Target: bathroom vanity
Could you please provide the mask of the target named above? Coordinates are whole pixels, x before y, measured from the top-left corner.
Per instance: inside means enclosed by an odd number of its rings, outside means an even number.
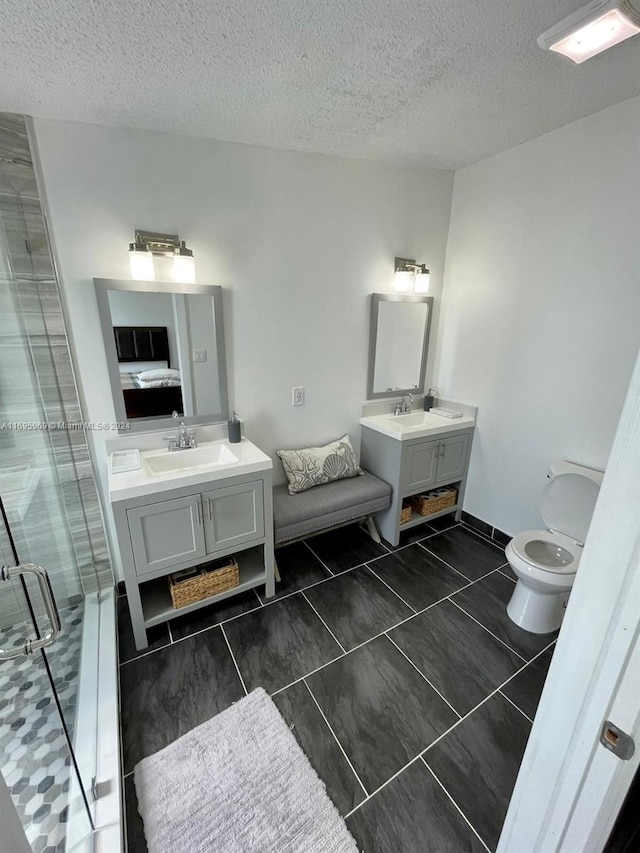
[[[371,415],[361,419],[361,465],[390,484],[393,491],[391,507],[374,515],[383,538],[393,545],[399,545],[400,533],[444,514],[455,512],[460,515],[466,482],[476,411],[471,407],[463,407],[465,412],[461,418],[449,419],[425,411],[398,415],[388,414]],[[412,510],[410,520],[401,523],[402,500],[444,486],[454,486],[457,492],[456,504],[430,516],[423,516]]]
[[[275,593],[273,542],[272,493],[272,460],[244,437],[241,442],[232,444],[225,440],[211,441],[194,448],[171,453],[165,449],[140,452],[141,465],[138,470],[109,474],[109,491],[136,646],[139,650],[148,646],[147,629],[160,623],[259,586],[264,586],[268,598]],[[232,554],[239,564],[239,586],[181,608],[173,608],[167,575]]]

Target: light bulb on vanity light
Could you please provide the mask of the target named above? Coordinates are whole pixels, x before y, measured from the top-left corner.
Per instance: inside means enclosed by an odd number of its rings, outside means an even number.
[[[132,279],[136,280],[151,281],[155,280],[153,257],[152,253],[144,245],[136,243],[129,243],[129,258],[130,270]]]
[[[193,252],[185,247],[185,241],[181,241],[180,246],[176,249],[173,261],[173,274],[176,282],[185,283],[195,283],[196,279],[195,274],[195,264]]]
[[[397,270],[394,275],[394,288],[395,292],[403,293],[412,292],[413,290],[413,282],[414,276],[411,271]]]
[[[430,272],[425,265],[421,265],[421,268],[417,269],[414,279],[414,291],[417,293],[428,293],[430,285]]]

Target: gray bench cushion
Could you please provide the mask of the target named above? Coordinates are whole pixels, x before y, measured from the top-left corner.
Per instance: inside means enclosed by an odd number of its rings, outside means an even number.
[[[313,534],[322,530],[370,515],[388,507],[391,502],[391,487],[385,482],[365,471],[363,475],[341,480],[318,486],[294,495],[289,495],[286,484],[275,486],[273,492],[273,508],[276,545],[284,542]]]

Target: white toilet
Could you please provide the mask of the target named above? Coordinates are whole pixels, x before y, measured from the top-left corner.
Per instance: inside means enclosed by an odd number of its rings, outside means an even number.
[[[552,463],[540,505],[541,515],[548,530],[531,530],[518,533],[506,546],[506,558],[519,579],[507,608],[507,613],[512,621],[525,630],[539,634],[552,632],[560,627],[577,570],[602,479],[603,472],[562,461]]]

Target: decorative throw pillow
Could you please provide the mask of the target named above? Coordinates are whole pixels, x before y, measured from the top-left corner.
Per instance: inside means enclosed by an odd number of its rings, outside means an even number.
[[[291,495],[304,491],[310,488],[336,480],[364,474],[357,463],[356,457],[348,434],[342,438],[321,447],[314,447],[297,450],[278,450],[277,454],[281,460],[289,482],[288,490]]]

